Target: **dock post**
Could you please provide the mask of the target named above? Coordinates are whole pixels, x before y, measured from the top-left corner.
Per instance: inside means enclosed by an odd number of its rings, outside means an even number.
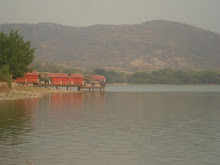
[[[82,90],[80,89],[82,88],[78,87],[78,91]]]
[[[68,87],[67,85],[67,89],[68,91]]]

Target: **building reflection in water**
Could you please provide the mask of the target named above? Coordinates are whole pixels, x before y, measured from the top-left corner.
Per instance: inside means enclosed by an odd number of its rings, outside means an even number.
[[[79,116],[85,113],[96,113],[94,114],[100,113],[104,111],[105,101],[105,92],[82,92],[84,93],[70,94],[54,94],[38,99],[31,99],[11,101],[0,102],[0,143],[3,141],[7,141],[8,143],[12,142],[14,144],[19,143],[19,137],[32,130],[36,120],[42,120],[39,118],[43,118],[47,117],[47,112],[52,113],[59,114],[63,114],[63,118],[64,116],[68,117],[68,115],[72,116]]]
[[[81,112],[83,111],[83,99],[84,101],[83,93],[78,93],[80,94],[55,94],[49,95],[49,101],[50,111],[56,113],[60,112],[61,113],[66,111],[70,111]]]
[[[82,92],[84,93],[70,94],[53,94],[49,95],[49,106],[50,111],[56,113],[60,113],[69,111],[77,113],[82,113],[86,111],[91,111],[96,113],[99,112],[103,111],[103,107],[105,103],[105,93],[103,92]]]

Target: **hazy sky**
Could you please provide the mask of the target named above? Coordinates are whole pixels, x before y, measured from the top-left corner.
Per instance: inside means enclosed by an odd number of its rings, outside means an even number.
[[[7,23],[28,23],[51,22],[59,24],[74,26],[86,26],[98,24],[133,24],[145,22],[151,20],[165,19],[166,20],[176,21],[193,25],[216,32],[220,33],[220,0],[0,0],[0,24]]]

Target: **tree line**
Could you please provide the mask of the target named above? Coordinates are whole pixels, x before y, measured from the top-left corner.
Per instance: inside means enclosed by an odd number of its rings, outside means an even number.
[[[103,69],[94,69],[94,73],[102,75],[106,77],[107,81],[107,83],[120,83],[141,84],[220,84],[220,72],[218,71],[196,71],[192,70],[188,71],[176,70],[169,68],[164,69],[150,72],[137,72],[130,74],[126,74],[122,72],[111,71],[107,71]]]
[[[84,71],[75,69],[74,66],[61,67],[59,65],[40,62],[36,62],[32,65],[32,69],[37,70],[41,72],[64,73],[79,73],[87,75],[95,74],[96,75],[102,75],[106,77],[107,81],[107,83],[119,83],[140,84],[220,84],[220,71],[204,71],[184,70],[186,71],[180,70],[175,70],[171,68],[161,69],[163,70],[157,70],[150,72],[144,71],[146,72],[137,72],[130,74],[125,73],[112,70],[106,70],[102,68],[96,68],[91,71],[90,70]]]

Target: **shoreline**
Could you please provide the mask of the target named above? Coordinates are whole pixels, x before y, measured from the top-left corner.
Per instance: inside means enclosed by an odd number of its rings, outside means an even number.
[[[18,86],[12,89],[8,89],[0,92],[0,102],[2,101],[19,100],[26,99],[39,98],[47,94],[58,93],[79,93],[83,91],[67,90],[58,89],[44,88],[40,88],[33,86]]]
[[[0,102],[2,101],[19,100],[28,99],[39,98],[47,94],[51,94],[72,93],[80,93],[84,91],[70,90],[57,89],[45,88],[41,88],[34,86],[30,85],[26,86],[22,85],[17,85],[11,89],[5,88],[4,90],[0,90]],[[183,84],[179,85],[161,84],[129,84],[121,83],[123,84],[117,83],[109,83],[111,84],[107,84],[107,86],[219,86],[219,84]]]
[[[220,84],[136,84],[122,83],[110,83],[105,86],[220,86]]]

